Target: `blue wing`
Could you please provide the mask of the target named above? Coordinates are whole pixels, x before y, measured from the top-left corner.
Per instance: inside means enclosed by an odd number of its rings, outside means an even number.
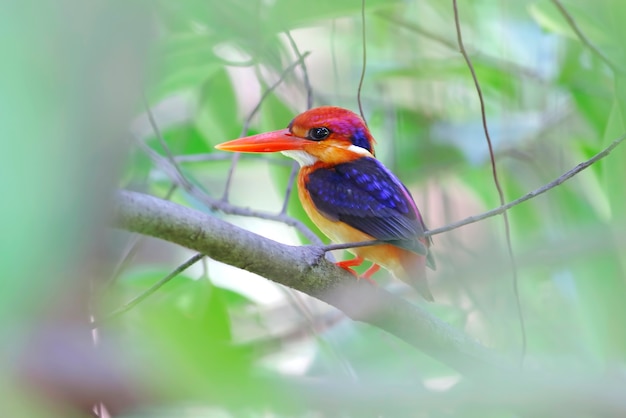
[[[424,235],[425,228],[418,210],[410,194],[404,185],[375,158],[364,157],[359,159],[329,167],[321,167],[309,173],[306,187],[316,208],[328,219],[343,222],[379,240],[425,255],[429,250],[417,239]]]

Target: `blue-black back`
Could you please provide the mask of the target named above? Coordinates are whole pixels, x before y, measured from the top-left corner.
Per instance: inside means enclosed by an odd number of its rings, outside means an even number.
[[[343,222],[379,240],[423,254],[428,250],[417,240],[424,235],[425,227],[409,192],[403,184],[375,158],[365,157],[330,167],[321,167],[309,173],[306,187],[316,208],[329,219]]]

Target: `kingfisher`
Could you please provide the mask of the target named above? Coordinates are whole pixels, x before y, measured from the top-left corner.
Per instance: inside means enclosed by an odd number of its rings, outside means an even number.
[[[433,301],[425,276],[425,266],[435,269],[435,262],[430,250],[431,240],[424,235],[426,228],[419,210],[406,186],[375,157],[374,145],[375,141],[363,119],[350,110],[332,106],[322,106],[305,111],[294,118],[285,129],[250,136],[223,143],[216,146],[218,150],[254,153],[280,152],[296,160],[300,166],[297,183],[300,201],[309,217],[330,240],[337,243],[348,243],[377,240],[380,244],[348,249],[356,258],[335,263],[340,267],[356,274],[351,268],[358,266],[368,259],[372,264],[361,277],[371,281],[371,277],[382,266],[396,277],[412,286],[427,300]]]

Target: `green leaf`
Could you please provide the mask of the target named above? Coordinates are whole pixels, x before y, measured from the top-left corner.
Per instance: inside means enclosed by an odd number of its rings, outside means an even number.
[[[578,109],[599,135],[605,128],[607,117],[610,111],[612,97],[611,84],[604,66],[597,58],[593,56],[582,46],[576,43],[568,43],[566,49],[561,72],[557,82],[571,95]],[[588,65],[580,65],[581,61],[586,61]],[[597,83],[589,83],[589,80],[597,80]]]
[[[149,91],[149,99],[154,103],[173,94],[188,90],[198,89],[203,83],[222,68],[223,62],[214,53],[213,49],[215,45],[216,39],[208,34],[187,32],[171,35],[156,49],[154,62],[156,70]]]
[[[203,387],[232,379],[244,379],[249,372],[252,359],[250,355],[233,344],[232,339],[229,313],[220,290],[207,279],[194,280],[184,275],[178,275],[131,310],[117,319],[113,325],[130,325],[125,329],[132,337],[160,344],[155,351],[156,357],[164,355],[174,368],[170,368],[171,378],[177,381],[191,379]],[[134,272],[122,278],[118,284],[119,291],[126,295],[123,299],[128,299],[130,295],[135,296],[146,290],[169,272],[163,271]]]
[[[371,75],[374,79],[385,78],[428,79],[435,77],[444,77],[450,81],[460,81],[465,83],[469,89],[474,89],[474,84],[467,66],[463,60],[437,59],[422,59],[418,65],[407,67],[400,67],[377,72]],[[502,63],[489,59],[484,59],[478,56],[472,58],[472,63],[485,95],[493,96],[494,100],[513,99],[518,95],[518,85],[515,81],[515,77],[511,75],[511,70]]]
[[[198,154],[212,152],[213,148],[206,142],[205,138],[196,125],[190,121],[174,124],[169,126],[165,125],[159,126],[160,133],[167,145],[172,155],[177,155]],[[167,155],[160,142],[155,135],[146,138],[147,143],[156,151],[163,156]]]
[[[531,3],[528,7],[529,13],[534,19],[544,30],[556,33],[560,35],[568,37],[572,39],[576,39],[576,34],[568,24],[555,6],[551,2],[542,1]]]
[[[195,118],[195,125],[207,142],[208,146],[206,152],[212,152],[215,144],[239,137],[241,129],[234,88],[226,70],[222,69],[205,81],[201,91]]]

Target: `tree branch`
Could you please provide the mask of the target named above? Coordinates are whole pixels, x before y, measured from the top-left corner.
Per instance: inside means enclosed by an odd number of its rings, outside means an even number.
[[[610,145],[587,160],[580,163],[554,180],[538,188],[515,200],[478,215],[471,216],[456,222],[446,225],[442,227],[428,230],[425,235],[430,236],[450,231],[472,223],[474,223],[505,212],[513,207],[538,196],[560,185],[603,158],[607,156],[619,145],[626,140],[626,134],[623,135],[614,140]]]
[[[480,106],[481,118],[490,160],[493,182],[499,198],[499,202],[501,206],[505,205],[505,199],[504,192],[499,179],[499,174],[495,157],[492,140],[489,132],[486,113],[485,102],[480,84],[471,60],[465,48],[461,28],[457,4],[457,0],[452,0],[454,19],[459,49],[467,65],[474,83]],[[516,258],[512,247],[511,230],[508,214],[505,210],[502,215],[504,230],[512,276],[512,284],[516,309],[518,314],[521,336],[521,343],[520,364],[523,364],[526,352],[527,339],[526,336],[526,329],[521,302],[518,283],[518,270]]]
[[[562,15],[581,42],[588,48],[612,70],[615,74],[623,73],[623,70],[613,63],[601,50],[596,47],[582,31],[572,16],[559,0],[552,0],[552,2]]]
[[[205,254],[215,260],[229,264],[263,276],[273,281],[305,293],[333,305],[355,320],[369,323],[394,335],[434,358],[466,375],[481,377],[510,370],[514,367],[499,354],[482,346],[467,334],[455,329],[423,309],[364,281],[356,280],[354,276],[325,259],[323,249],[315,246],[292,246],[279,243],[200,212],[155,197],[128,191],[121,191],[116,195],[114,226],[123,229],[166,240]]]

